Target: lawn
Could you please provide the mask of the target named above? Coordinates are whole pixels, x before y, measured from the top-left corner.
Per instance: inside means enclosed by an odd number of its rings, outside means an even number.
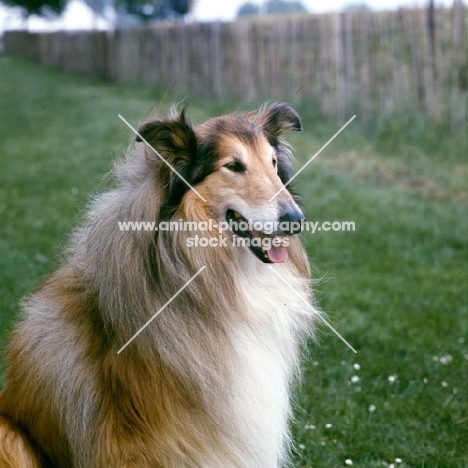
[[[295,467],[386,466],[441,468],[468,467],[468,447],[467,250],[467,183],[466,142],[462,133],[449,136],[443,127],[427,126],[422,119],[377,121],[372,128],[365,128],[356,120],[299,175],[296,186],[304,195],[305,212],[310,221],[355,221],[355,231],[303,233],[303,238],[312,262],[319,305],[328,315],[328,321],[358,350],[356,355],[325,326],[320,325],[317,343],[310,343],[301,383],[297,391],[296,421],[293,425],[296,445]],[[113,85],[65,75],[19,60],[0,56],[0,289],[0,341],[4,347],[22,296],[33,290],[59,263],[60,252],[73,225],[77,223],[90,195],[98,191],[103,177],[132,136],[118,117],[119,113],[135,126],[156,102],[164,112],[175,97],[164,95],[165,90]],[[345,123],[324,123],[313,116],[313,109],[303,109],[305,132],[289,137],[296,150],[297,169],[309,158]],[[196,122],[234,107],[228,103],[208,103],[194,99],[188,114]]]

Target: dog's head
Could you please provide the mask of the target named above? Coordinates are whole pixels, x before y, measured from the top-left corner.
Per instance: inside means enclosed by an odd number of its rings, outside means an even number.
[[[286,237],[300,232],[304,217],[291,192],[282,186],[292,177],[291,154],[281,135],[291,131],[302,131],[301,121],[295,110],[288,104],[280,103],[263,107],[256,113],[226,115],[212,119],[194,128],[187,119],[183,110],[172,119],[147,121],[139,129],[139,134],[167,161],[167,166],[163,171],[167,190],[165,202],[161,208],[160,219],[169,219],[185,206],[216,219],[220,223],[227,223],[235,236],[248,239],[248,248],[264,263],[281,263],[286,255]],[[190,189],[189,184],[205,199],[206,203]]]

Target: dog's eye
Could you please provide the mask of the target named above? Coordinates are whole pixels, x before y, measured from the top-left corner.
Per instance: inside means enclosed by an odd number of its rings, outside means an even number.
[[[237,161],[233,161],[225,165],[226,168],[233,172],[240,173],[245,171],[246,170],[245,166],[241,163]]]

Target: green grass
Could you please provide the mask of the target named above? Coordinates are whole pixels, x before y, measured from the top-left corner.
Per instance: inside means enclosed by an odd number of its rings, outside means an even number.
[[[302,234],[318,278],[316,296],[328,319],[359,352],[355,355],[324,326],[320,326],[318,344],[310,343],[310,357],[305,361],[303,379],[297,394],[297,420],[293,427],[297,448],[295,467],[341,467],[350,458],[357,467],[385,466],[400,457],[402,467],[449,468],[468,467],[467,339],[466,278],[466,204],[468,200],[466,150],[464,135],[449,135],[444,128],[431,127],[417,119],[390,119],[379,121],[371,129],[360,126],[359,117],[302,173],[296,185],[304,195],[305,211],[310,221],[355,221],[356,232],[322,232]],[[157,89],[118,86],[62,75],[27,62],[0,57],[0,144],[0,340],[5,343],[21,298],[36,287],[58,264],[60,251],[91,194],[100,189],[100,181],[132,135],[116,115],[120,113],[134,125],[157,103],[164,111],[173,99]],[[313,109],[303,109],[306,132],[290,136],[298,157],[297,168],[337,131],[340,125],[313,119]],[[208,103],[194,100],[188,112],[195,122],[235,107],[230,103]],[[392,384],[388,376],[397,376]]]

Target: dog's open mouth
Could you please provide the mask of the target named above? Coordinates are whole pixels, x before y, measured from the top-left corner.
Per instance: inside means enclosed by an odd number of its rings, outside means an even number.
[[[234,243],[234,245],[244,245],[248,247],[256,257],[265,263],[280,263],[285,260],[287,253],[287,247],[289,244],[289,240],[287,236],[280,236],[273,234],[267,234],[263,232],[247,228],[250,227],[248,220],[234,210],[229,209],[226,214],[226,219],[233,227],[232,231],[237,236],[246,240],[241,243]]]

